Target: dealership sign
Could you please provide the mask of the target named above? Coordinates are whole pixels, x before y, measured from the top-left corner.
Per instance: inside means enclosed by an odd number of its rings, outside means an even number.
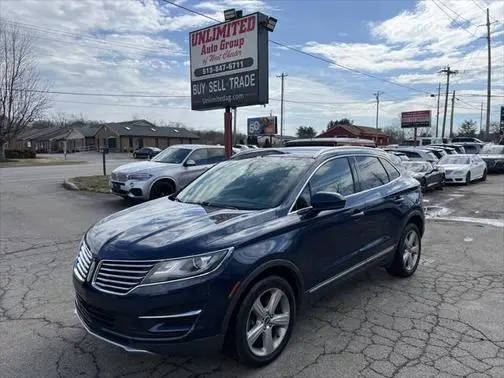
[[[401,128],[406,128],[431,127],[431,110],[425,110],[421,111],[403,112],[401,114]]]
[[[191,104],[192,110],[204,110],[251,105],[264,104],[268,103],[268,30],[261,25],[267,21],[267,17],[259,12],[246,16],[189,33],[191,77]]]
[[[273,135],[277,133],[277,116],[267,116],[269,117],[247,118],[247,127],[248,135],[250,136]]]

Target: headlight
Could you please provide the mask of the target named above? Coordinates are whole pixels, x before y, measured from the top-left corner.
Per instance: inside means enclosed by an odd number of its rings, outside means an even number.
[[[155,283],[187,278],[210,272],[218,268],[223,261],[231,253],[231,248],[210,253],[184,258],[168,260],[159,263],[154,266],[151,271],[146,277],[142,283]]]
[[[127,176],[127,180],[145,181],[151,178],[152,176],[151,174],[143,173],[139,173],[135,174],[131,174]]]

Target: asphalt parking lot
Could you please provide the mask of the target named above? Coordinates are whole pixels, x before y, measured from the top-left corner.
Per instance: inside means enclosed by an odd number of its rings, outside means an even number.
[[[86,334],[73,313],[73,291],[71,277],[71,266],[80,237],[98,219],[129,206],[126,202],[114,196],[64,190],[61,180],[74,176],[100,173],[100,160],[91,160],[88,164],[61,166],[0,169],[0,373],[2,377],[79,376],[119,377],[164,376],[178,377],[193,376],[243,376],[266,377],[289,376],[314,377],[423,377],[434,376],[503,377],[504,370],[504,175],[489,175],[487,182],[463,186],[453,186],[426,194],[424,200],[428,217],[420,267],[414,276],[408,279],[393,278],[380,268],[369,271],[336,288],[299,317],[293,337],[283,354],[272,365],[256,370],[249,369],[222,355],[211,357],[164,357],[127,353]],[[125,159],[109,160],[109,168],[123,164]]]

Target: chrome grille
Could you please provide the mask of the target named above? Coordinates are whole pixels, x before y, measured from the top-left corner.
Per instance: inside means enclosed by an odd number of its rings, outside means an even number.
[[[80,248],[76,263],[74,267],[74,272],[76,276],[79,280],[84,282],[86,280],[92,260],[92,254],[87,246],[83,240]]]
[[[115,181],[122,182],[126,182],[127,180],[127,175],[124,173],[118,173],[112,172],[111,177],[112,180]]]
[[[100,290],[116,294],[126,294],[141,283],[141,282],[155,264],[157,262],[151,261],[123,261],[105,260],[100,263],[97,274],[95,276],[93,283],[96,288]]]

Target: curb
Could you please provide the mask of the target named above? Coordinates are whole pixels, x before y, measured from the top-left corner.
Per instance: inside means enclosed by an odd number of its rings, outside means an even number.
[[[64,180],[62,184],[62,186],[68,190],[80,190],[75,183],[74,183],[70,180]]]

